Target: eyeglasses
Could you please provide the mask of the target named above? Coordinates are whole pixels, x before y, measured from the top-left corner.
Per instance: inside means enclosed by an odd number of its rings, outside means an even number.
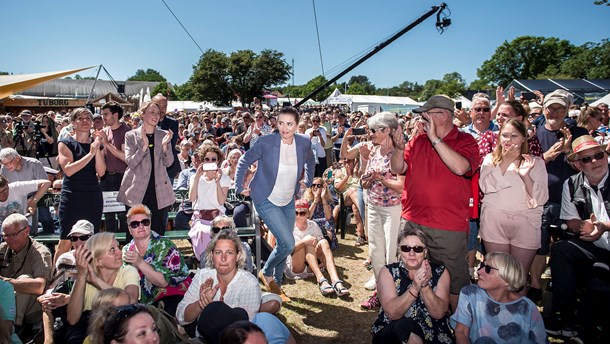
[[[305,216],[307,213],[307,211],[296,211],[296,213],[295,211],[296,215],[301,216]]]
[[[488,107],[481,108],[483,107],[479,107],[471,109],[475,112],[488,112],[492,109]]]
[[[483,262],[481,262],[479,266],[478,270],[480,270],[484,268],[485,273],[489,274],[493,268],[493,270],[498,270],[498,271],[500,270],[496,268],[488,265]]]
[[[604,158],[605,154],[604,152],[599,152],[595,154],[590,156],[583,157],[579,159],[583,164],[587,164],[591,163],[594,158],[597,162],[598,161]]]
[[[386,128],[376,128],[378,129],[373,128],[369,128],[369,131],[374,134],[378,131],[383,132],[383,130]]]
[[[320,184],[315,183],[317,184],[312,184],[312,188],[322,188],[323,186],[324,185]]]
[[[82,241],[86,241],[92,236],[90,235],[86,235],[82,236],[72,236],[69,238],[71,242],[77,242],[78,240]]]
[[[6,161],[8,162],[2,163],[0,162],[1,165],[6,166],[7,166],[13,163],[17,158],[18,157],[12,157],[14,158],[10,159],[10,161]]]
[[[206,158],[208,157],[204,158],[205,163],[206,162],[210,162],[210,161],[212,162],[216,162],[217,160],[217,158],[216,157],[212,158]]]
[[[26,229],[29,227],[27,226],[14,233],[9,234],[3,233],[0,236],[4,239],[12,238],[18,235]]]
[[[312,120],[313,123],[320,123],[320,120]]]
[[[222,226],[224,227],[211,227],[211,229],[214,234],[218,234],[221,230],[231,230],[231,227],[227,226]]]
[[[405,253],[409,253],[412,249],[415,253],[420,253],[424,252],[425,248],[424,246],[417,246],[401,245],[400,248],[401,251]]]
[[[140,224],[141,224],[146,227],[146,226],[150,226],[151,222],[150,219],[144,219],[140,221],[131,221],[129,224],[130,228],[134,229],[138,228]]]

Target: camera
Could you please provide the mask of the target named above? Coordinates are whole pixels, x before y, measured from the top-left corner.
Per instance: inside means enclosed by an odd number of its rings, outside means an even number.
[[[355,128],[353,129],[352,130],[353,134],[356,135],[364,135],[366,132],[365,128]]]

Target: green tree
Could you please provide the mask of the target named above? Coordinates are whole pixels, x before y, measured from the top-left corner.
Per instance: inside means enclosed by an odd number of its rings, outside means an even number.
[[[610,42],[607,38],[598,43],[593,43],[589,42],[584,44],[575,50],[578,52],[564,62],[559,69],[560,73],[564,75],[569,75],[573,78],[600,79],[606,79],[610,78]]]
[[[160,93],[167,97],[171,100],[177,100],[176,90],[175,87],[171,83],[167,82],[160,82],[151,92],[151,94],[155,95],[159,93]]]
[[[505,41],[502,45],[498,47],[490,59],[485,61],[476,73],[480,79],[493,85],[507,85],[514,79],[533,79],[547,70],[551,66],[559,66],[573,55],[575,51],[575,47],[568,41],[555,38],[551,38],[528,36],[522,36],[516,38],[510,42]]]
[[[377,88],[375,92],[376,95],[393,96],[408,97],[417,98],[423,89],[423,85],[417,83],[413,83],[408,81],[405,81],[397,86],[393,86],[388,88]]]
[[[440,80],[436,79],[430,79],[425,82],[423,86],[422,90],[418,98],[418,101],[425,101],[431,97],[440,93],[439,91],[443,84],[444,83]]]
[[[461,75],[457,72],[445,74],[442,80],[442,86],[436,91],[442,94],[448,95],[450,97],[454,98],[458,96],[466,90],[466,85],[465,81]]]
[[[90,76],[88,77],[83,77],[79,74],[76,74],[74,77],[75,80],[95,80],[95,77]]]
[[[9,73],[8,72],[0,71],[0,75],[9,75]]]
[[[198,63],[193,68],[193,74],[189,81],[196,100],[208,100],[220,104],[227,104],[232,100],[238,98],[245,104],[250,102],[253,98],[262,94],[263,90],[269,89],[275,85],[281,84],[289,79],[291,68],[283,58],[283,54],[274,50],[263,50],[259,55],[250,50],[242,50],[234,52],[228,57],[223,53],[210,49],[203,54]]]
[[[163,77],[158,71],[149,68],[145,70],[141,69],[138,69],[134,75],[127,78],[127,81],[142,81],[159,82],[163,82],[167,81],[165,77]]]
[[[363,75],[357,75],[351,77],[348,82],[348,87],[347,94],[361,94],[370,95],[375,94],[376,88],[370,81],[368,77]],[[359,93],[353,93],[357,91]]]
[[[610,4],[609,0],[601,0],[597,1],[594,1],[594,4],[599,5],[603,5],[610,6]]]
[[[477,79],[473,81],[468,85],[468,90],[476,91],[480,91],[493,90],[494,88],[489,83],[485,81],[480,79]]]

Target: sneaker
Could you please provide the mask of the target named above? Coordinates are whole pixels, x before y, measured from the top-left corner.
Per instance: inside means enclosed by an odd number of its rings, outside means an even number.
[[[368,299],[360,304],[361,308],[369,310],[374,310],[379,308],[380,306],[380,302],[378,298],[377,299],[377,294],[375,291]]]
[[[356,238],[355,246],[362,246],[366,244],[367,244],[367,242],[366,238],[362,236],[358,236],[357,240]]]
[[[376,280],[374,276],[373,276],[364,284],[364,288],[368,290],[374,291],[376,288]]]

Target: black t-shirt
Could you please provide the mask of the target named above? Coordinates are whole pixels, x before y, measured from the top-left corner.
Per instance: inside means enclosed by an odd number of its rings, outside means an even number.
[[[150,176],[146,192],[146,194],[150,195],[154,195],[155,193],[155,176],[154,169],[155,171],[154,160],[154,133],[152,134],[146,134],[148,141],[149,153],[152,167]]]
[[[556,157],[556,159],[547,163],[546,167],[548,175],[549,202],[561,204],[561,197],[563,184],[569,177],[578,172],[571,167],[567,161],[566,155],[562,153]],[[562,138],[558,136],[559,130],[553,131],[546,129],[544,120],[538,123],[536,131],[536,135],[541,145],[543,153],[547,151],[557,142]],[[568,123],[567,126],[569,128],[572,135],[572,141],[579,137],[588,133],[584,128],[575,126]]]

